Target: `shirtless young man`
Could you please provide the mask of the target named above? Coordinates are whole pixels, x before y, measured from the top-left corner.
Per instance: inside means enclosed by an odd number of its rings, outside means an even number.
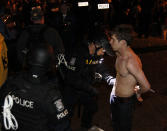
[[[136,94],[135,96],[135,87],[137,84],[141,87],[140,88],[137,93],[140,94],[144,93],[148,91],[153,91],[150,87],[150,85],[142,69],[142,64],[140,59],[134,52],[130,47],[129,44],[131,44],[132,38],[131,33],[131,29],[121,26],[117,26],[112,32],[111,37],[110,44],[117,57],[116,59],[115,66],[117,73],[116,78],[116,82],[113,88],[113,90],[111,94],[111,100],[110,98],[111,103],[112,121],[112,123],[114,131],[131,131],[132,118],[134,107]]]

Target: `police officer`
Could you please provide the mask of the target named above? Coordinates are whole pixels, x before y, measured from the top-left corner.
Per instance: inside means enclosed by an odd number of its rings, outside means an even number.
[[[68,70],[66,74],[65,80],[66,86],[65,90],[63,92],[64,94],[65,102],[67,105],[70,112],[70,117],[74,116],[73,115],[74,106],[78,103],[83,105],[83,112],[81,120],[81,129],[79,130],[84,131],[91,130],[93,117],[95,113],[97,110],[97,101],[96,99],[98,94],[97,90],[93,87],[93,85],[95,81],[95,73],[98,78],[102,78],[108,82],[108,84],[111,84],[113,79],[112,78],[109,71],[105,66],[103,63],[103,57],[104,53],[110,49],[107,37],[106,36],[103,32],[98,32],[100,33],[94,33],[94,35],[89,38],[88,41],[84,42],[80,47],[77,47],[75,52],[70,56],[69,57],[69,61]]]
[[[47,74],[54,62],[54,57],[52,47],[44,45],[39,47],[31,50],[28,55],[28,61],[29,67],[28,71],[19,73],[15,76],[9,79],[6,85],[0,91],[0,95],[1,105],[3,114],[2,121],[3,119],[2,126],[2,131],[9,130],[30,131],[71,131],[68,119],[68,109],[64,106],[63,102],[62,97],[58,89],[58,84],[49,80]]]
[[[36,7],[32,7],[30,14],[31,14],[31,18],[32,24],[25,28],[25,29],[21,34],[18,40],[17,45],[17,55],[19,62],[22,65],[20,66],[24,66],[24,62],[25,62],[26,55],[30,48],[33,48],[34,46],[38,46],[38,43],[45,43],[45,42],[53,47],[54,51],[56,55],[60,54],[64,54],[64,48],[61,37],[55,29],[50,27],[45,24],[45,20],[44,13],[41,7],[39,6],[34,6]]]

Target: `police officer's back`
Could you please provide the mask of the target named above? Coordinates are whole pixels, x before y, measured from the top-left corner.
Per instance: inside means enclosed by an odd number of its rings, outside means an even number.
[[[35,48],[30,51],[28,56],[28,60],[29,68],[27,72],[22,72],[18,74],[13,78],[9,79],[6,85],[0,91],[1,101],[1,107],[3,107],[2,112],[3,112],[2,119],[3,130],[7,130],[32,131],[71,131],[70,127],[67,116],[68,116],[68,111],[65,107],[60,93],[58,89],[58,85],[55,81],[53,82],[48,79],[47,73],[51,65],[53,65],[54,57],[51,47],[45,46],[40,46],[42,47]]]
[[[21,34],[18,40],[17,45],[17,55],[19,62],[20,63],[22,67],[24,64],[25,58],[28,51],[31,46],[38,46],[37,44],[40,42],[45,42],[53,47],[54,51],[56,55],[60,53],[64,53],[64,48],[61,37],[55,29],[50,27],[45,24],[45,20],[44,13],[40,6],[36,6],[38,7],[32,7],[31,14],[31,18],[32,24],[25,28],[25,29]]]

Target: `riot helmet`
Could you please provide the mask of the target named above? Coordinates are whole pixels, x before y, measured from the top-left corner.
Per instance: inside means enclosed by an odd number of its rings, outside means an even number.
[[[45,69],[48,69],[54,65],[55,60],[54,57],[55,59],[54,55],[54,51],[52,47],[53,46],[51,46],[47,44],[42,44],[39,46],[35,47],[28,52],[28,57],[27,62],[29,66],[34,67],[34,66],[37,67]]]
[[[110,45],[108,39],[107,35],[103,32],[102,31],[98,31],[98,32],[93,33],[93,35],[89,36],[88,40],[90,44],[92,41],[94,44],[98,46],[98,48],[96,48],[96,51],[101,48],[103,48],[108,55],[112,55],[112,50]]]

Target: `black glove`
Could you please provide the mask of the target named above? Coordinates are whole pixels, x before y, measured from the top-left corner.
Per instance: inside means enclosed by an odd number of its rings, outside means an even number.
[[[95,72],[95,81],[94,79],[95,83],[97,82],[100,82],[102,79],[102,75],[99,73]]]

